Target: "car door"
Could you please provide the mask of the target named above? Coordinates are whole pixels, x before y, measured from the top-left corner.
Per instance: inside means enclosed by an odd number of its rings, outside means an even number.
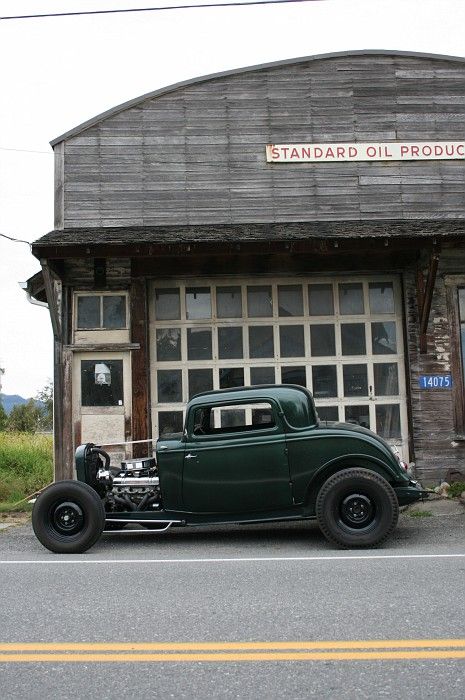
[[[274,403],[225,404],[198,408],[193,411],[187,429],[187,438],[183,469],[183,499],[185,508],[191,512],[208,513],[240,513],[275,510],[292,506],[292,499],[285,437],[279,415]]]

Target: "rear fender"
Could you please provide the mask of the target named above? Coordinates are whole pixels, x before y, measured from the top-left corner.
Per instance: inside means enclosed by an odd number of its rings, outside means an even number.
[[[324,482],[332,475],[345,469],[354,468],[362,468],[373,471],[382,477],[391,484],[398,480],[395,471],[386,463],[374,457],[363,454],[352,454],[336,458],[323,465],[313,474],[308,486],[304,503],[305,507],[309,509],[310,514],[314,513],[316,500],[319,491]]]

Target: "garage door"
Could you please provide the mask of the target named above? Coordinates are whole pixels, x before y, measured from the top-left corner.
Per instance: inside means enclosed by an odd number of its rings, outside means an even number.
[[[190,397],[202,391],[266,383],[291,383],[306,386],[313,392],[320,419],[326,421],[348,421],[371,429],[398,447],[407,460],[407,426],[400,284],[395,276],[342,277],[222,279],[153,283],[151,290],[150,317],[152,422],[155,434],[182,430],[184,408]]]

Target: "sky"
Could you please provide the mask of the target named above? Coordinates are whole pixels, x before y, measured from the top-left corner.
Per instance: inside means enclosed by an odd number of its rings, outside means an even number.
[[[465,1],[459,0],[318,0],[292,4],[182,10],[92,16],[0,21],[0,233],[31,242],[53,229],[53,155],[49,142],[80,123],[112,107],[156,89],[186,79],[230,69],[284,59],[338,51],[376,49],[412,51],[465,57]],[[53,375],[52,331],[47,309],[31,305],[18,285],[41,268],[26,243],[15,243],[0,237],[0,367],[5,367],[2,392],[33,397]],[[9,15],[175,5],[174,0],[0,0],[0,18]],[[202,5],[202,1],[189,0],[190,4]]]

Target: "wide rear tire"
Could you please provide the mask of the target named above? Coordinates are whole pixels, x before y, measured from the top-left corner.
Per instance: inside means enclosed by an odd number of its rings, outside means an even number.
[[[399,509],[396,495],[390,484],[376,472],[360,468],[350,468],[334,474],[323,484],[317,497],[316,512],[318,523],[323,534],[331,542],[342,548],[374,547],[382,543],[395,529],[398,519]]]
[[[101,536],[105,523],[105,513],[103,504],[98,494],[86,483],[77,481],[67,480],[54,483],[42,492],[34,505],[32,516],[32,523],[35,534],[44,547],[55,553],[82,553],[91,547]]]

